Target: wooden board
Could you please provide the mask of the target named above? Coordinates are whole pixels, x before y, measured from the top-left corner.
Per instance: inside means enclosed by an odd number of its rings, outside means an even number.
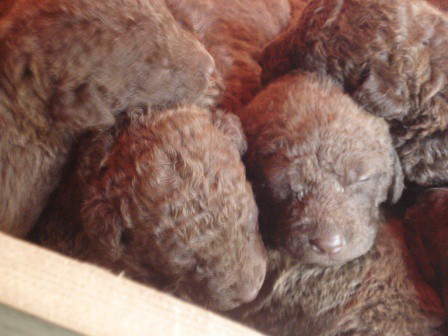
[[[82,335],[109,336],[178,335],[186,336],[211,335],[234,336],[240,335],[249,336],[261,335],[254,331],[225,319],[215,314],[119,276],[114,275],[90,264],[82,263],[31,244],[0,233],[0,302],[5,309],[9,309],[10,318],[0,319],[0,334],[4,336],[1,330],[11,329],[11,320],[18,326],[14,333],[4,335],[27,335],[19,332],[30,315],[42,321],[29,328],[48,328],[47,336],[55,325]],[[63,336],[72,334],[54,333]]]

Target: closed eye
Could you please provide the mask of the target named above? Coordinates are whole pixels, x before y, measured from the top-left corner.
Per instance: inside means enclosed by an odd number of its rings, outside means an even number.
[[[376,179],[382,175],[384,174],[382,173],[375,173],[377,174],[365,175],[361,176],[358,180],[353,182],[349,184],[349,186],[358,184],[370,181]]]
[[[362,177],[356,182],[355,183],[365,182],[371,180],[373,176],[364,176]]]

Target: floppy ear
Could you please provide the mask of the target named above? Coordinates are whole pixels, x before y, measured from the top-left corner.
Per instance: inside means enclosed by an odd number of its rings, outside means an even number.
[[[275,79],[292,71],[298,68],[304,55],[300,52],[302,48],[301,47],[300,34],[298,31],[300,16],[297,16],[294,20],[290,27],[273,40],[266,45],[264,47],[260,55],[257,55],[257,60],[262,69],[260,77],[262,85],[266,86]]]
[[[113,262],[118,260],[121,256],[124,248],[123,241],[125,229],[125,225],[123,217],[119,209],[118,204],[113,204],[108,200],[101,197],[94,196],[87,200],[81,210],[81,215],[84,231],[92,244],[97,251],[106,256]]]
[[[111,111],[100,95],[97,88],[88,81],[86,81],[80,84],[73,81],[69,81],[58,85],[50,101],[49,108],[51,114],[56,120],[72,128],[79,130],[94,128],[102,128],[113,125],[115,120]]]
[[[218,110],[212,113],[212,117],[214,125],[234,144],[242,156],[247,150],[247,144],[246,140],[241,123],[239,119],[236,115],[230,113],[226,113],[222,110]]]
[[[391,154],[393,158],[393,167],[394,173],[392,182],[389,188],[388,194],[388,198],[389,202],[393,204],[397,202],[400,198],[402,194],[404,187],[404,177],[402,169],[400,160],[395,150],[392,150]]]

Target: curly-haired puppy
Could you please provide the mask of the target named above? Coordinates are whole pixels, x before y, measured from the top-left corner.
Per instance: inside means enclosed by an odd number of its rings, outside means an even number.
[[[448,188],[435,188],[428,190],[421,194],[416,204],[406,211],[405,220],[405,225],[409,247],[420,269],[425,277],[431,284],[442,296],[447,312],[448,312]]]
[[[155,105],[163,105],[183,101],[194,102],[202,95],[208,84],[210,75],[214,68],[214,61],[201,44],[187,32],[181,29],[161,0],[119,0],[103,1],[81,0],[19,0],[8,3],[8,9],[0,18],[0,229],[20,237],[27,233],[43,208],[49,195],[58,183],[61,169],[67,159],[67,155],[76,136],[85,129],[113,125],[115,115],[129,106],[136,105],[143,101]]]
[[[236,111],[240,109],[251,100],[261,87],[260,78],[261,69],[257,61],[263,46],[281,32],[287,25],[291,17],[302,10],[307,0],[254,0],[250,1],[230,0],[166,0],[168,7],[172,10],[174,17],[180,21],[184,26],[195,34],[214,58],[218,70],[222,77],[223,82],[222,95],[218,102],[218,107],[228,111]]]
[[[401,223],[380,224],[377,240],[373,248],[365,255],[342,266],[324,267],[305,265],[275,250],[268,250],[268,270],[265,282],[256,300],[233,311],[231,315],[235,318],[273,336],[406,336],[429,336],[444,335],[440,329],[443,322],[443,311],[439,299],[433,290],[421,279],[404,242]]]
[[[300,19],[289,29],[266,47],[260,61],[264,69],[263,77],[265,82],[277,75],[298,67],[310,71],[328,74],[341,84],[349,95],[369,112],[386,119],[390,125],[391,133],[407,179],[421,185],[438,185],[448,182],[448,18],[424,0],[318,0],[309,2]]]
[[[364,112],[331,80],[307,73],[297,73],[283,77],[260,92],[240,115],[248,141],[248,169],[253,176],[256,193],[259,198],[260,213],[265,219],[262,227],[267,240],[285,249],[303,262],[331,265],[344,263],[363,254],[371,248],[375,237],[380,216],[378,206],[389,197],[393,201],[398,200],[403,188],[403,178],[398,159],[392,146],[387,124],[381,119]]]
[[[138,116],[108,131],[84,138],[77,149],[77,161],[60,187],[40,222],[40,240],[43,245],[74,257],[96,263],[140,281],[178,294],[210,308],[221,310],[229,309],[255,298],[263,282],[266,266],[266,257],[257,222],[258,213],[251,187],[246,181],[245,170],[238,149],[244,149],[243,133],[237,117],[232,115],[215,115],[213,123],[209,111],[191,107],[181,107],[176,109],[150,113],[147,117]],[[237,144],[229,139],[236,133]]]

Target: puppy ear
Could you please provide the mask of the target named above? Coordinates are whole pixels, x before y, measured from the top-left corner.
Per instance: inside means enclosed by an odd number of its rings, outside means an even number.
[[[404,177],[401,165],[400,160],[395,150],[394,151],[393,149],[391,154],[393,158],[393,167],[394,173],[392,183],[389,188],[388,194],[388,198],[389,202],[393,204],[397,202],[400,198],[402,194],[404,187]]]
[[[92,197],[85,203],[81,210],[81,216],[84,230],[91,243],[95,250],[109,258],[113,262],[118,260],[121,256],[124,248],[123,244],[125,228],[123,217],[117,207],[101,197]]]
[[[79,84],[71,82],[59,84],[50,100],[49,110],[53,117],[58,121],[74,129],[79,130],[94,128],[102,128],[113,125],[115,119],[112,112],[100,95],[97,88],[89,82]]]
[[[291,26],[263,48],[260,55],[255,56],[262,69],[260,77],[262,85],[266,86],[275,79],[296,69],[301,62],[302,55],[301,52],[301,46],[300,35],[297,29],[299,21],[295,20],[295,23],[290,25]]]
[[[214,125],[234,144],[242,156],[247,150],[247,144],[243,129],[241,123],[239,119],[236,115],[230,113],[226,113],[222,110],[218,110],[214,112],[212,117]]]

